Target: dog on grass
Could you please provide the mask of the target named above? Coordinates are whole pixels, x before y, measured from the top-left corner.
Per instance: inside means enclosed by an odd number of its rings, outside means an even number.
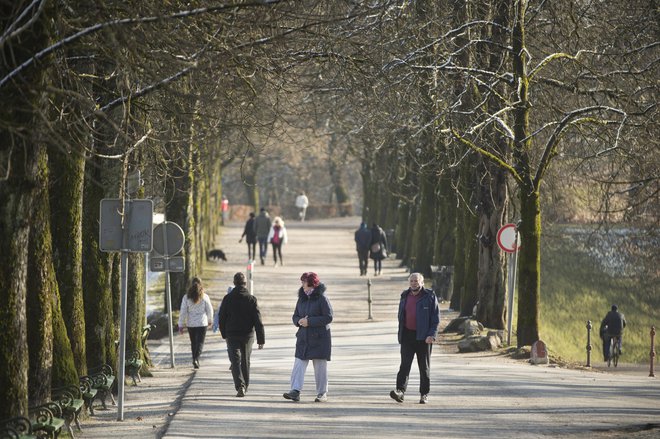
[[[222,260],[226,262],[227,261],[225,253],[221,250],[219,249],[214,249],[209,251],[208,251],[206,256],[208,261],[215,261]]]

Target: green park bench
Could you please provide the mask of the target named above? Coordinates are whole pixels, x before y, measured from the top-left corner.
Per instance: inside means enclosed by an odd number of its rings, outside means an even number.
[[[140,369],[142,368],[143,362],[141,355],[139,351],[131,351],[127,356],[125,367],[127,372],[132,379],[134,385],[137,385],[137,382],[141,382]],[[153,324],[148,324],[143,326],[141,339],[143,348],[148,351],[147,346],[147,340],[150,333],[152,329],[157,326]]]
[[[79,386],[82,398],[90,413],[90,415],[94,415],[93,403],[98,393],[98,390],[92,387],[93,383],[91,379],[87,376],[81,376],[79,382]]]
[[[0,439],[35,439],[38,437],[33,433],[31,421],[25,417],[19,416],[0,421]]]
[[[52,397],[53,401],[59,404],[62,410],[62,413],[66,422],[67,428],[70,432],[72,430],[71,425],[72,421],[76,425],[78,431],[82,431],[79,419],[85,403],[80,388],[73,385],[57,388],[52,390]]]
[[[89,369],[88,375],[80,378],[89,379],[91,389],[95,389],[98,394],[94,397],[99,397],[104,409],[107,409],[106,400],[107,396],[110,396],[113,405],[117,405],[116,404],[112,390],[116,379],[112,368],[110,365],[104,364],[104,365]],[[93,403],[93,398],[91,402]]]
[[[57,403],[50,401],[38,406],[33,407],[29,409],[32,431],[41,437],[43,432],[48,438],[54,439],[58,437],[62,429],[66,424],[61,408]],[[72,438],[74,437],[72,430],[68,430]]]

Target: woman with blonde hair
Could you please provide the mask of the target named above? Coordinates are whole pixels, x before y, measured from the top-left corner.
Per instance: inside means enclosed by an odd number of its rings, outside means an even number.
[[[274,218],[267,240],[272,244],[274,260],[274,265],[277,265],[279,254],[280,265],[283,265],[282,252],[282,245],[287,243],[287,232],[282,219],[279,216]]]
[[[213,321],[213,308],[209,297],[204,291],[201,280],[195,276],[187,293],[183,298],[181,303],[178,326],[180,334],[183,334],[184,327],[187,327],[191,343],[193,366],[195,369],[199,369],[199,361],[203,348],[207,329]]]

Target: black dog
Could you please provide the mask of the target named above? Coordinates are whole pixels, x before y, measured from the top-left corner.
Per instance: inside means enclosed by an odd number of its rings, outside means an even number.
[[[220,260],[227,261],[225,254],[222,250],[216,249],[207,252],[207,260],[213,260],[215,261]]]

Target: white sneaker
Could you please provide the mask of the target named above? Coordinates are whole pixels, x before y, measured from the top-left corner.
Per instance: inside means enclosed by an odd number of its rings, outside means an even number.
[[[321,395],[317,395],[316,399],[315,397],[315,402],[326,402],[328,401],[327,394],[319,394]]]

